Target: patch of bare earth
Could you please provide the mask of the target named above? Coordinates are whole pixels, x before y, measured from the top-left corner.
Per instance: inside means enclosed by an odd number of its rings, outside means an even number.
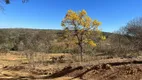
[[[6,54],[8,55],[0,56],[0,80],[141,80],[142,78],[142,60],[141,58],[129,59],[123,58],[125,59],[117,58],[105,59],[93,61],[85,62],[81,62],[83,63],[78,62],[68,63],[69,62],[62,63],[46,64],[48,65],[41,64],[38,62],[37,61],[38,59],[43,57],[46,56],[45,59],[45,60],[49,60],[46,58],[49,57],[49,55],[43,54],[38,55],[35,59],[36,59],[36,62],[32,63],[31,62],[29,63],[27,59],[24,57],[19,57],[16,55]],[[59,55],[54,54],[50,54],[50,57],[61,56],[58,54]],[[24,61],[24,65],[23,63]]]
[[[58,71],[55,73],[54,73],[47,77],[51,79],[52,79],[60,77],[72,77],[72,79],[90,80],[141,80],[142,78],[142,63],[141,65],[142,61],[140,60],[136,60],[120,59],[114,60],[116,59],[107,59],[109,60],[105,60],[99,61],[99,62],[95,64],[95,62],[91,64],[92,63],[87,64],[86,62],[86,64],[84,63],[79,65],[69,66],[64,67],[62,70]]]
[[[16,79],[25,80],[33,80],[37,79],[42,80],[46,79],[53,80],[127,80],[138,80],[142,79],[142,64],[128,64],[122,65],[102,64],[99,64],[95,65],[88,65],[70,66],[66,66],[62,69],[43,69],[45,70],[41,69],[30,68],[23,66],[6,66],[2,68],[1,69],[0,76],[0,80],[18,80]]]

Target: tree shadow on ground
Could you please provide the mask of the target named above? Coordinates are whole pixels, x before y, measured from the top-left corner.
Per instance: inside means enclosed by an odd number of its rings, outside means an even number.
[[[73,67],[69,66],[65,68],[60,71],[49,76],[47,77],[50,78],[55,78],[65,76],[65,75],[70,73],[74,71],[83,69],[83,67],[81,66],[75,67],[77,68],[71,68]]]

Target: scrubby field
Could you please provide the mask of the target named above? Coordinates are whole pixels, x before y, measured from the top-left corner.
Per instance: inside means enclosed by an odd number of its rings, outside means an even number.
[[[36,53],[31,54],[33,55],[27,55],[26,52],[10,52],[8,53],[1,53],[0,58],[0,80],[141,80],[142,78],[142,59],[141,57],[133,58],[99,58],[95,60],[82,62],[83,63],[77,62],[73,59],[71,54],[66,54],[60,53],[56,54]]]

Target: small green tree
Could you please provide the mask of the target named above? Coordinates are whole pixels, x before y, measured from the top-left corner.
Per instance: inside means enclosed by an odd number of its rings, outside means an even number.
[[[62,21],[61,25],[63,26],[64,30],[65,31],[64,36],[67,41],[71,41],[70,42],[75,44],[78,45],[80,51],[81,61],[83,60],[83,52],[84,48],[83,47],[86,43],[89,44],[94,47],[96,46],[96,43],[93,42],[95,41],[91,39],[91,35],[95,35],[94,33],[100,34],[95,37],[96,38],[101,37],[99,38],[105,39],[105,37],[104,36],[100,36],[101,32],[98,28],[101,24],[102,23],[97,20],[92,20],[87,14],[85,10],[83,10],[79,12],[75,12],[71,10],[68,10],[68,11],[65,17]]]

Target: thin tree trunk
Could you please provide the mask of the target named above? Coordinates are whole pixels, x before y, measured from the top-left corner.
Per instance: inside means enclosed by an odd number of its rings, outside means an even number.
[[[79,44],[80,49],[80,53],[81,63],[83,60],[83,48],[82,44]]]

